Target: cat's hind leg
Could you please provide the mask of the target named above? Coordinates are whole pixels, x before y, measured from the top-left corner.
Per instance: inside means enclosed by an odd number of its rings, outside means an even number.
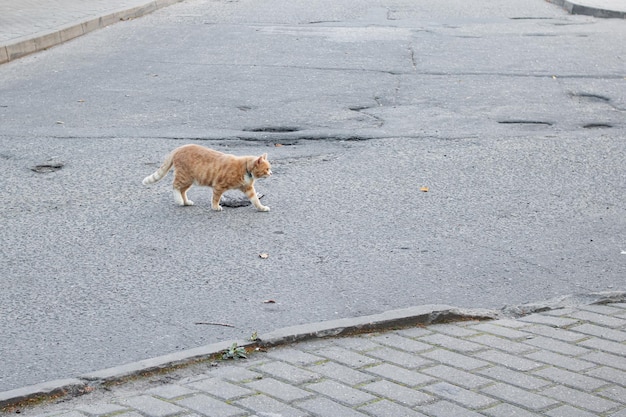
[[[186,194],[187,190],[182,191],[174,187],[173,192],[174,198],[177,204],[181,206],[190,206],[194,205],[193,201],[192,201],[188,199]]]
[[[189,188],[190,188],[192,184],[182,180],[180,176],[176,176],[173,183],[173,193],[176,203],[182,206],[190,206],[195,204],[187,198],[187,192]]]

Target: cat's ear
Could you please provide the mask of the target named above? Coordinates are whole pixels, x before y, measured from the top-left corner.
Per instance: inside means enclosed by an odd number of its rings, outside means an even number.
[[[267,160],[267,153],[265,153],[262,155],[258,158],[257,157],[256,163],[258,164],[262,162],[263,160]]]

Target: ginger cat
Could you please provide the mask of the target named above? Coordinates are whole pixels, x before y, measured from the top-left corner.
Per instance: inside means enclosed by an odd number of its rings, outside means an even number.
[[[269,207],[261,204],[254,188],[255,179],[269,177],[272,173],[270,164],[267,160],[267,154],[258,157],[254,156],[236,156],[219,152],[199,145],[189,144],[180,147],[171,152],[157,171],[143,180],[143,185],[151,184],[161,180],[174,166],[174,178],[173,185],[175,201],[182,206],[194,205],[192,201],[187,198],[187,191],[194,184],[212,187],[213,191],[212,202],[212,210],[221,211],[220,200],[223,193],[230,189],[238,189],[245,193],[255,207],[260,211],[270,211]]]

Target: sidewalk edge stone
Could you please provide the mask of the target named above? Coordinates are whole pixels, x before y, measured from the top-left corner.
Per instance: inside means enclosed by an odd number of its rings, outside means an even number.
[[[549,2],[564,9],[571,14],[585,15],[600,18],[611,18],[626,19],[626,11],[611,10],[597,7],[584,5],[574,1],[566,0],[546,0]]]
[[[539,302],[510,306],[506,306],[501,309],[503,315],[516,318],[531,314],[581,305],[604,304],[611,303],[626,302],[626,291],[608,291],[606,292],[596,292],[581,294],[573,294],[557,297]]]
[[[141,17],[167,6],[184,1],[185,0],[153,0],[139,6],[112,12],[102,16],[94,18],[89,18],[65,25],[50,31],[46,31],[18,38],[0,46],[0,64],[6,63],[23,57],[30,54],[41,51],[60,44],[95,30],[100,29],[120,21]]]
[[[0,392],[0,411],[8,407],[22,403],[35,403],[39,401],[47,400],[57,397],[64,397],[69,395],[74,396],[89,392],[89,388],[86,382],[76,378],[62,379],[50,381],[8,391]]]
[[[347,318],[315,323],[293,326],[280,329],[261,335],[259,344],[266,347],[306,340],[306,339],[348,335],[358,333],[385,330],[396,327],[406,327],[418,325],[424,325],[469,319],[486,320],[498,318],[500,314],[496,311],[485,309],[462,309],[446,305],[425,305],[389,311],[378,314],[353,318]]]
[[[506,306],[499,310],[483,309],[467,309],[444,305],[426,305],[394,310],[367,316],[340,319],[288,327],[276,330],[260,335],[256,341],[225,341],[199,347],[83,374],[76,378],[57,380],[4,392],[0,392],[0,412],[16,405],[48,399],[79,395],[92,391],[102,385],[187,365],[214,357],[230,347],[235,343],[241,347],[248,348],[276,346],[316,338],[334,337],[420,325],[426,325],[467,320],[488,320],[510,317],[515,318],[530,314],[579,305],[602,304],[626,301],[626,291],[613,291],[563,296],[540,302],[513,306]]]

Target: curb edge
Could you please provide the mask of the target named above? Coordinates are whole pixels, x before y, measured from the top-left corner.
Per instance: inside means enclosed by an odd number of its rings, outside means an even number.
[[[215,357],[234,344],[243,348],[273,347],[311,339],[342,336],[407,327],[470,320],[490,320],[508,317],[516,318],[531,314],[581,305],[602,304],[621,302],[626,302],[626,291],[610,291],[562,296],[543,301],[513,306],[506,306],[498,310],[474,308],[461,308],[445,305],[425,305],[394,310],[372,315],[340,319],[287,327],[263,334],[255,341],[225,341],[134,362],[83,374],[75,378],[54,380],[8,391],[0,392],[0,412],[10,408],[70,396],[79,396],[93,391],[99,387],[111,383],[186,366]]]
[[[152,0],[142,5],[116,11],[97,17],[89,17],[79,21],[61,26],[60,28],[22,37],[0,46],[0,64],[4,64],[31,54],[42,51],[61,44],[78,37],[121,21],[137,18],[147,15],[161,8],[166,7],[185,0]]]

